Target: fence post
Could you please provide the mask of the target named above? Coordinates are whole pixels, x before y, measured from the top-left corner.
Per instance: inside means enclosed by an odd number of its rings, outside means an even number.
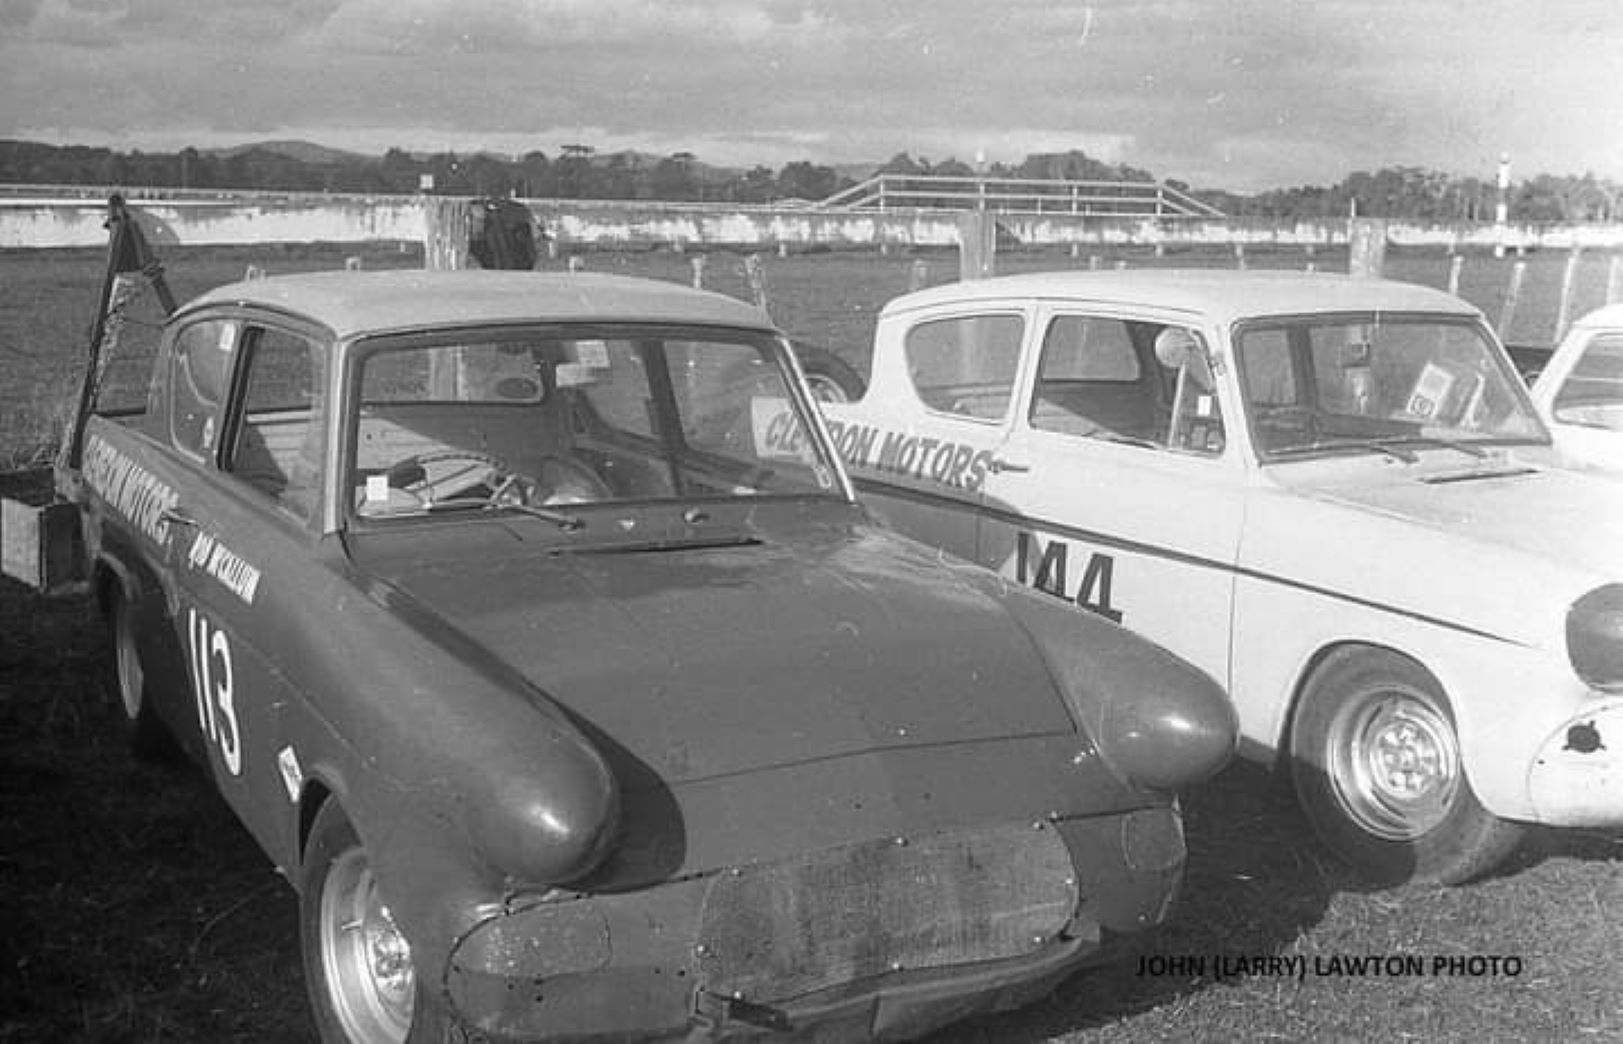
[[[1580,262],[1581,252],[1580,248],[1575,246],[1570,253],[1564,267],[1554,335],[1551,343],[1559,343],[1570,324],[1572,303],[1577,271]]]
[[[963,212],[959,217],[960,269],[960,279],[965,280],[983,278],[993,275],[995,270],[996,223],[992,214],[984,210]]]
[[[1387,236],[1387,222],[1382,219],[1354,218],[1349,220],[1349,250],[1348,271],[1350,275],[1371,278],[1379,278],[1383,275]]]
[[[474,218],[472,200],[446,197],[429,197],[424,199],[424,268],[430,270],[459,270],[469,267],[470,247]],[[430,357],[429,384],[432,396],[442,399],[454,399],[461,376],[462,364],[461,352],[433,352]]]
[[[754,302],[763,312],[769,313],[769,296],[763,267],[760,256],[756,253],[745,256],[743,264]]]
[[[1517,305],[1525,275],[1527,264],[1526,260],[1518,260],[1513,264],[1497,327],[1497,332],[1501,341],[1505,340],[1513,322]]]
[[[470,200],[444,197],[433,197],[424,199],[424,268],[434,270],[462,269],[468,267],[469,249],[473,223],[473,208]]]

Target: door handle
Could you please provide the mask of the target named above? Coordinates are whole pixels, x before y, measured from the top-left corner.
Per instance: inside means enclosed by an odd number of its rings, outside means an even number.
[[[196,519],[176,508],[164,508],[157,517],[160,522],[172,525],[199,528],[199,524]]]
[[[989,470],[996,474],[1005,472],[1018,473],[1030,472],[1031,468],[1029,464],[1015,462],[994,456],[989,462]]]

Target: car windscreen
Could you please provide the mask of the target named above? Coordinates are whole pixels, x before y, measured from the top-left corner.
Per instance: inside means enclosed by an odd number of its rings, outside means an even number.
[[[754,331],[632,325],[547,326],[418,337],[359,350],[355,370],[352,469],[356,513],[364,518],[421,514],[470,506],[583,510],[601,504],[792,495],[842,495],[836,472],[807,421],[807,403],[792,393],[785,346],[777,338]]]
[[[1369,451],[1407,452],[1403,448],[1438,443],[1475,448],[1475,444],[1543,442],[1549,438],[1518,378],[1480,325],[1464,317],[1371,314],[1300,317],[1246,323],[1236,331],[1235,342],[1242,398],[1259,456],[1265,460]]]

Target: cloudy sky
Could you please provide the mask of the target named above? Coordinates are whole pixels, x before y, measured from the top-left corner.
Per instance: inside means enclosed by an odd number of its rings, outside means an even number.
[[[375,154],[389,149],[556,153],[562,144],[696,154],[704,162],[731,165],[881,161],[901,151],[933,159],[1016,161],[1030,153],[1074,149],[1204,187],[1241,191],[1338,181],[1350,172],[1404,164],[1492,179],[1501,152],[1511,155],[1514,176],[1591,173],[1623,181],[1623,0],[715,0],[0,0],[0,137],[159,151],[294,138]]]

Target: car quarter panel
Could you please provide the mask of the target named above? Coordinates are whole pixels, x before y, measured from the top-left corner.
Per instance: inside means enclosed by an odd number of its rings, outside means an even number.
[[[1569,604],[1598,583],[1594,573],[1541,556],[1473,542],[1463,532],[1419,526],[1408,520],[1297,491],[1259,488],[1254,494],[1241,554],[1235,597],[1235,663],[1231,691],[1239,711],[1244,748],[1252,755],[1269,758],[1288,747],[1285,739],[1293,700],[1317,661],[1332,647],[1354,642],[1391,650],[1422,663],[1448,693],[1471,786],[1487,809],[1506,818],[1539,819],[1530,800],[1527,777],[1533,759],[1532,738],[1546,736],[1590,701],[1591,695],[1566,663],[1564,628]],[[1332,554],[1320,534],[1336,533]]]

